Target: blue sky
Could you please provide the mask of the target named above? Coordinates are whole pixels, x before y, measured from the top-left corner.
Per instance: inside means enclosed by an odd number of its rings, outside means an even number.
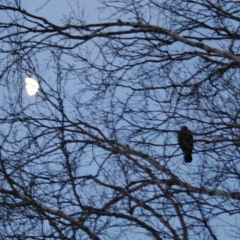
[[[22,0],[21,3],[23,7],[27,10],[28,10],[37,15],[39,15],[55,22],[59,22],[59,20],[63,18],[64,15],[68,16],[70,11],[71,11],[71,7],[76,8],[76,1],[72,0],[68,1],[64,0],[49,0],[51,1],[45,0],[30,1],[28,0]],[[79,7],[83,7],[85,15],[89,22],[93,22],[98,20],[98,14],[96,9],[99,5],[98,1],[94,0],[79,0],[78,3]]]

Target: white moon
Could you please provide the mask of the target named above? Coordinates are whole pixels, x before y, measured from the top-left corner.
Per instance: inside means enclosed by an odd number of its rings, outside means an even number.
[[[26,86],[26,90],[28,95],[31,96],[35,95],[39,89],[39,83],[35,80],[31,78],[26,78],[25,80]]]

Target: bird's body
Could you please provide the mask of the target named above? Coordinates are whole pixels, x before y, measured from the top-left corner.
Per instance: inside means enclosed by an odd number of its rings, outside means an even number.
[[[188,163],[192,161],[193,141],[193,136],[190,130],[185,126],[183,126],[178,133],[178,141],[179,145],[182,150],[184,154],[184,160],[187,164]]]

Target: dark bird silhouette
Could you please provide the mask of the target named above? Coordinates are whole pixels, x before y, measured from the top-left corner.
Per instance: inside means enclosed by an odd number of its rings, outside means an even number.
[[[183,126],[178,133],[178,141],[179,145],[182,150],[184,154],[184,160],[187,164],[188,163],[192,161],[193,141],[193,136],[190,130],[185,126]]]

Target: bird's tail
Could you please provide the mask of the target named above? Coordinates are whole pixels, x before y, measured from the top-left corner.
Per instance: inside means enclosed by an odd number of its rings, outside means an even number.
[[[191,153],[187,153],[186,155],[185,153],[184,160],[186,163],[190,163],[192,160],[192,154]]]

